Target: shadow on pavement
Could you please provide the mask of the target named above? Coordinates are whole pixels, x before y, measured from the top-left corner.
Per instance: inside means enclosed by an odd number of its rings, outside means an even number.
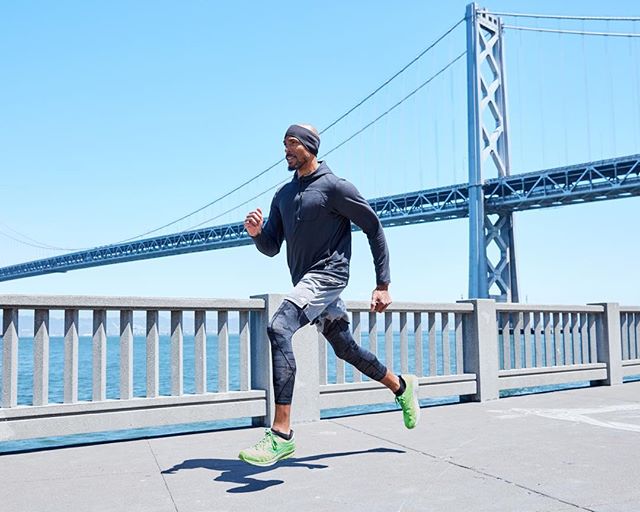
[[[162,472],[162,474],[174,474],[179,471],[187,469],[206,469],[221,472],[219,476],[214,481],[235,483],[239,485],[226,491],[229,493],[243,493],[260,491],[270,487],[282,484],[285,481],[277,479],[263,480],[254,477],[281,467],[315,469],[326,469],[327,465],[313,463],[322,460],[341,457],[377,453],[407,453],[402,450],[386,448],[377,448],[366,450],[330,453],[299,458],[292,458],[284,460],[272,466],[266,467],[254,466],[243,462],[238,459],[189,459]]]

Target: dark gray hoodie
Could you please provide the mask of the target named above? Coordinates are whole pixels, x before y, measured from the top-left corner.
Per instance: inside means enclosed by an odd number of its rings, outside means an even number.
[[[324,273],[346,284],[349,277],[349,263],[351,255],[351,221],[367,235],[374,262],[377,286],[390,283],[389,254],[382,226],[377,216],[368,203],[351,183],[334,175],[325,162],[319,162],[319,167],[311,174],[298,179],[297,172],[291,181],[278,190],[274,196],[268,218],[260,234],[253,239],[258,249],[269,257],[279,253],[283,240],[287,241],[287,259],[294,286],[309,271]]]

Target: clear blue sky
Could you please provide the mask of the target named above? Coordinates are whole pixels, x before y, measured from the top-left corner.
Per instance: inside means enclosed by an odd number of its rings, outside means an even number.
[[[128,1],[28,1],[0,3],[0,174],[2,178],[0,210],[0,266],[61,254],[24,245],[4,235],[63,248],[84,248],[119,241],[156,228],[202,206],[280,159],[282,134],[291,122],[310,122],[322,129],[368,94],[464,16],[466,1],[335,1],[295,4],[282,2]],[[640,152],[640,39],[612,39],[506,32],[513,171],[520,172]],[[521,299],[533,303],[583,303],[603,300],[640,305],[636,257],[640,250],[637,234],[640,197],[615,201],[516,214]],[[326,159],[335,172],[352,180],[367,197],[467,181],[465,62],[463,58],[388,117]],[[270,260],[250,246],[90,269],[0,283],[0,293],[141,295],[243,298],[253,294],[288,291],[290,281],[283,254]],[[387,229],[392,265],[392,294],[395,300],[453,301],[467,296],[467,221],[461,220]],[[321,154],[376,117],[466,48],[463,25],[370,103],[323,136]],[[169,229],[177,231],[217,217],[211,224],[240,221],[250,206],[268,210],[272,191],[227,215],[221,214],[289,176],[282,164],[242,191]],[[584,15],[640,16],[637,1],[608,2],[494,1],[483,5],[491,10]],[[355,234],[351,283],[344,297],[367,300],[375,281],[371,258],[364,235]],[[511,24],[640,33],[640,23],[586,23],[508,19]]]

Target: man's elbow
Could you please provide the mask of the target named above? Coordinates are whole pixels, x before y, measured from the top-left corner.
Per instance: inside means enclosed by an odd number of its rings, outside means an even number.
[[[277,255],[280,251],[279,248],[275,247],[258,247],[259,251],[263,254],[269,257],[273,257]]]

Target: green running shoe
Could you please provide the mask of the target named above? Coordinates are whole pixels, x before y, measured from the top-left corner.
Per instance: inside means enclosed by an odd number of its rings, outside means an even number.
[[[295,443],[294,439],[286,440],[273,433],[271,429],[266,429],[264,437],[253,447],[240,451],[239,458],[247,463],[258,466],[270,466],[281,460],[291,457],[295,451]]]
[[[409,429],[413,429],[418,423],[421,414],[418,398],[418,378],[414,375],[401,375],[406,384],[406,388],[402,395],[396,397],[397,404],[402,408],[404,424]]]

